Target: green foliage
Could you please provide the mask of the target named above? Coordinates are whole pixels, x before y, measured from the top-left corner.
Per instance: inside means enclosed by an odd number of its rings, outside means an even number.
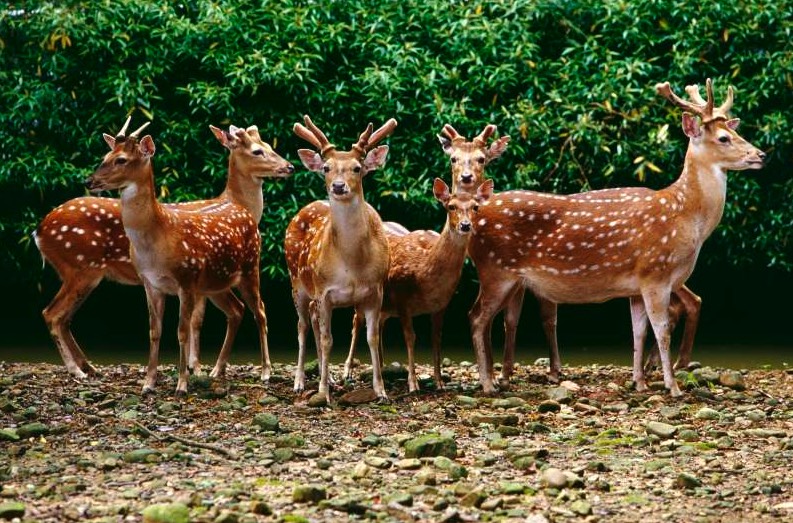
[[[105,0],[97,2],[25,2],[0,9],[0,89],[2,93],[0,167],[0,237],[7,248],[0,261],[5,274],[30,265],[36,256],[28,235],[52,206],[84,192],[80,184],[106,152],[101,132],[115,132],[129,113],[135,122],[152,119],[149,130],[158,145],[155,167],[156,180],[168,200],[185,200],[216,195],[225,183],[225,154],[206,126],[255,124],[280,153],[298,165],[295,149],[306,146],[290,132],[292,124],[308,113],[338,145],[348,147],[369,120],[378,125],[393,116],[399,121],[387,165],[364,182],[367,197],[386,219],[400,220],[409,228],[439,228],[442,216],[431,194],[431,178],[448,176],[448,164],[434,135],[448,122],[470,138],[491,122],[513,138],[505,155],[489,168],[498,189],[521,188],[566,192],[625,185],[665,186],[678,176],[687,142],[679,128],[680,112],[655,94],[653,84],[668,79],[676,90],[712,76],[719,100],[730,83],[736,87],[735,113],[743,119],[742,134],[771,156],[764,171],[731,174],[724,219],[701,258],[748,265],[792,267],[793,189],[789,166],[793,158],[793,34],[793,3],[772,1],[709,3],[652,0],[556,1],[529,0],[368,2],[364,0],[251,2],[239,1],[138,2]],[[290,181],[265,183],[263,271],[279,279],[285,274],[281,240],[288,220],[304,204],[324,196],[322,179],[298,166],[298,172]]]

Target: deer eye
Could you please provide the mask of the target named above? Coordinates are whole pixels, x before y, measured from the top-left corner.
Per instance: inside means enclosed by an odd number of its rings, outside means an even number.
[[[457,208],[458,207],[454,204],[449,204],[447,207],[448,211],[455,211]]]
[[[259,156],[263,156],[264,154],[264,150],[262,149],[257,149],[252,152],[255,155]]]
[[[122,165],[126,163],[127,161],[128,160],[124,157],[117,157],[114,162],[117,165]]]
[[[730,142],[730,137],[726,135],[723,135],[718,138],[719,143],[720,142],[725,144]]]
[[[483,157],[479,157],[477,160],[479,164],[484,164],[485,162],[485,158]]]
[[[476,212],[480,211],[479,210],[479,205],[474,205],[473,207],[473,211]]]
[[[453,164],[457,163],[457,158],[453,156],[450,159],[451,163]]]
[[[324,165],[323,166],[323,170],[326,174],[327,173],[330,171],[330,166],[326,164]]]
[[[360,173],[361,169],[361,167],[360,166],[356,166],[353,168],[353,172],[358,173]]]

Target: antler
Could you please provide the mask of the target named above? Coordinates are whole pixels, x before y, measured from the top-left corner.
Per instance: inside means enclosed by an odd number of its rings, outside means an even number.
[[[714,99],[711,78],[706,79],[706,90],[707,100],[702,98],[699,91],[699,87],[697,84],[686,86],[685,90],[692,102],[686,101],[677,96],[671,89],[669,82],[660,83],[656,85],[656,91],[676,105],[688,111],[700,116],[704,124],[705,123],[721,118],[725,119],[728,118],[727,114],[733,103],[733,89],[731,85],[728,89],[728,94],[724,103],[718,108],[714,110]]]
[[[450,124],[445,124],[442,129],[442,133],[446,135],[447,138],[453,142],[462,140],[463,142],[467,139],[458,133]]]
[[[120,131],[116,135],[115,140],[118,142],[124,142],[126,139],[128,137],[136,139],[141,131],[147,127],[151,122],[147,122],[140,127],[135,131],[131,133],[127,137],[126,132],[131,121],[131,114],[126,120],[123,126]]]
[[[362,155],[383,139],[391,134],[397,125],[397,121],[393,117],[374,132],[372,132],[373,126],[370,122],[365,130],[360,136],[357,142],[353,145],[353,149],[357,151]]]
[[[295,134],[312,144],[320,152],[321,156],[326,156],[326,154],[335,149],[335,145],[331,144],[323,132],[313,123],[308,115],[304,115],[305,126],[299,123],[296,123],[293,128]]]
[[[496,125],[488,124],[480,134],[473,139],[474,142],[479,142],[479,146],[485,146],[489,138],[496,130]]]
[[[129,136],[129,137],[137,139],[139,134],[140,133],[152,122],[146,122],[140,127],[132,133]]]

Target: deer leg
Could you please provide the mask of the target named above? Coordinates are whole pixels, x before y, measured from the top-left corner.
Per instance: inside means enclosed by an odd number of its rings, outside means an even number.
[[[357,336],[361,321],[359,315],[358,310],[356,309],[352,322],[351,342],[347,358],[345,361],[342,380],[352,380],[352,367],[357,340]]]
[[[559,383],[561,368],[561,362],[558,347],[557,328],[558,306],[556,303],[542,298],[538,298],[542,322],[544,331],[549,347],[549,361],[550,359],[548,379],[551,383]]]
[[[684,305],[682,301],[675,292],[670,297],[669,315],[670,335],[673,333],[684,311]],[[644,366],[644,371],[646,375],[654,369],[661,365],[660,356],[660,352],[658,348],[657,342],[654,342],[649,351]]]
[[[223,311],[227,319],[227,325],[226,334],[218,358],[214,367],[210,374],[211,378],[218,378],[224,376],[227,364],[235,337],[244,314],[244,305],[231,290],[226,292],[209,296],[213,304]],[[201,300],[196,303],[198,310],[198,305],[205,300]],[[197,349],[196,345],[193,349]],[[195,318],[195,311],[193,315]]]
[[[150,343],[149,358],[142,393],[144,394],[153,393],[156,385],[156,379],[159,356],[159,348],[162,330],[162,322],[165,300],[165,295],[144,280],[144,286],[147,298],[147,303],[149,316],[150,336]]]
[[[305,364],[306,338],[311,321],[309,309],[309,298],[303,294],[292,293],[298,316],[298,359],[295,372],[294,392],[302,392],[305,388]],[[318,333],[316,326],[314,333]]]
[[[196,299],[194,311],[190,319],[191,324],[190,335],[190,348],[188,358],[188,368],[193,374],[197,376],[202,374],[200,362],[200,330],[204,320],[206,300],[203,296]]]
[[[380,341],[381,324],[380,319],[383,293],[381,288],[377,290],[376,295],[365,307],[361,307],[365,314],[367,334],[367,341],[370,349],[373,378],[373,388],[377,397],[382,400],[387,400],[382,374],[382,363],[380,353],[381,348]]]
[[[415,370],[415,356],[414,358],[415,342],[416,337],[413,327],[412,317],[403,311],[399,315],[408,356],[408,384],[410,392],[417,392],[419,388]]]
[[[505,333],[504,352],[502,362],[502,370],[499,380],[508,383],[514,372],[514,367],[516,343],[516,335],[517,327],[522,309],[525,293],[525,289],[518,287],[508,300],[504,315],[504,325]]]
[[[491,395],[496,392],[492,366],[492,354],[488,354],[491,348],[490,339],[490,327],[497,312],[503,309],[503,305],[514,290],[514,282],[480,280],[480,287],[478,296],[468,315],[471,325],[472,340],[477,361],[479,374],[479,379],[484,394]],[[480,279],[482,275],[480,271]]]
[[[677,397],[682,395],[673,375],[669,352],[670,339],[669,320],[669,310],[668,312],[671,291],[667,289],[653,289],[642,293],[646,311],[653,329],[659,349],[663,372],[665,386],[673,397]]]
[[[96,370],[88,361],[71,333],[70,326],[73,316],[85,300],[101,281],[104,273],[92,273],[87,271],[79,277],[70,277],[63,280],[61,287],[49,305],[43,310],[42,314],[61,357],[69,373],[76,378],[83,379],[90,374],[96,374]]]
[[[260,291],[260,281],[258,268],[254,268],[249,274],[244,275],[238,287],[242,296],[243,300],[254,315],[258,330],[259,340],[261,355],[261,380],[266,383],[269,382],[272,367],[269,353],[268,338],[268,328],[265,307],[261,298]],[[230,350],[230,345],[227,349],[224,343],[224,348],[226,351]]]
[[[320,343],[320,380],[318,394],[325,396],[326,403],[330,405],[329,370],[329,359],[333,343],[331,327],[331,317],[332,309],[330,301],[326,294],[316,301],[316,314],[319,331]]]
[[[192,316],[195,308],[196,296],[192,290],[180,289],[179,293],[180,309],[178,331],[179,350],[178,377],[176,391],[176,396],[184,396],[187,394],[188,378],[188,371],[187,367],[188,359],[188,353],[190,349],[191,331],[193,327],[192,322]]]
[[[700,314],[702,301],[700,297],[694,293],[684,285],[674,293],[682,302],[686,316],[683,337],[681,341],[677,360],[674,366],[675,369],[685,368],[690,364],[693,347],[694,339],[698,325]]]
[[[643,300],[641,296],[633,296],[629,298],[632,324],[633,340],[633,380],[636,390],[640,392],[646,391],[647,387],[645,373],[642,364],[642,356],[647,330],[647,315]]]
[[[445,308],[436,312],[431,315],[431,339],[434,375],[437,390],[443,390],[445,387],[442,377],[441,370],[441,340],[444,317],[446,309]]]

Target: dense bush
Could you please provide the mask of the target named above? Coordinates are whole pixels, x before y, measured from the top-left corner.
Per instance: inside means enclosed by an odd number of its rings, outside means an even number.
[[[400,219],[409,227],[437,228],[443,219],[431,196],[431,178],[449,174],[435,135],[447,121],[470,138],[491,121],[513,138],[505,155],[489,168],[498,190],[517,187],[566,192],[624,185],[664,186],[678,176],[687,143],[679,127],[680,111],[654,94],[654,83],[668,79],[676,90],[712,76],[719,102],[730,83],[736,87],[735,113],[743,119],[742,135],[770,154],[765,170],[731,175],[725,216],[701,258],[745,265],[793,267],[791,242],[793,134],[793,3],[767,0],[728,3],[647,0],[561,1],[464,1],[432,0],[371,3],[366,0],[249,2],[241,1],[134,2],[127,0],[95,2],[23,2],[0,10],[0,71],[2,146],[0,153],[0,236],[7,249],[0,256],[4,274],[32,265],[37,254],[28,234],[55,204],[84,192],[81,182],[106,152],[101,132],[115,132],[129,113],[134,125],[152,119],[150,130],[158,146],[154,173],[166,199],[181,200],[217,194],[225,183],[225,154],[206,126],[255,124],[280,153],[298,164],[295,149],[305,146],[290,129],[307,112],[338,145],[349,146],[368,121],[378,124],[393,116],[399,120],[387,166],[365,182],[367,197],[387,219]],[[265,273],[283,278],[282,237],[289,218],[306,202],[324,196],[321,179],[300,166],[292,180],[264,185],[268,207],[263,218]]]

